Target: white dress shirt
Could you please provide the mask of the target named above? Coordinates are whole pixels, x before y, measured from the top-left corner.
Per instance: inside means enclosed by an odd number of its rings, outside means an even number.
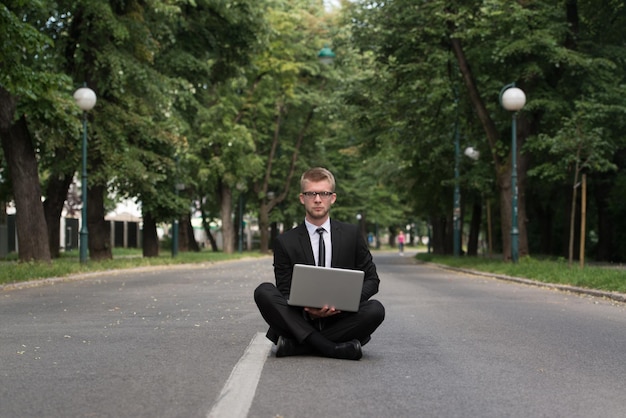
[[[316,230],[321,227],[325,230],[324,234],[322,236],[324,240],[325,248],[325,261],[324,266],[329,267],[331,266],[332,252],[332,245],[330,233],[330,218],[325,223],[320,226],[316,226],[305,220],[305,224],[307,228],[311,242],[314,254],[315,260],[315,264],[318,265],[319,257],[318,251],[320,235]]]

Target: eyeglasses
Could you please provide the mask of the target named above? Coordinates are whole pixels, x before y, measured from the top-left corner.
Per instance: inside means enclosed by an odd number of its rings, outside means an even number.
[[[328,200],[333,194],[334,196],[334,192],[330,192],[326,191],[318,192],[308,191],[306,192],[302,192],[302,194],[305,198],[309,199],[313,199],[317,196],[319,195],[321,199]]]

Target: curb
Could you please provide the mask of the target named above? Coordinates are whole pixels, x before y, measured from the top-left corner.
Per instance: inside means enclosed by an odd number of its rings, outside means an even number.
[[[215,264],[215,262],[203,262],[203,263],[159,265],[144,266],[132,267],[120,269],[94,271],[90,272],[77,273],[65,276],[50,277],[10,283],[4,284],[0,284],[0,292],[23,289],[69,282],[73,282],[96,277],[108,275],[116,275],[128,272],[141,272],[154,271],[165,268],[177,269],[192,268],[195,266],[204,266],[210,264]]]
[[[425,264],[429,264],[437,267],[443,269],[460,272],[473,275],[489,277],[501,280],[524,284],[532,286],[540,287],[578,294],[604,298],[619,302],[626,303],[626,294],[617,292],[612,292],[566,285],[542,282],[529,279],[499,274],[490,273],[467,269],[454,267],[430,262],[422,262]]]
[[[163,269],[179,270],[201,268],[206,266],[237,261],[264,258],[262,257],[243,257],[238,259],[211,261],[204,261],[196,263],[172,264],[162,264],[143,266],[132,267],[116,269],[77,273],[66,276],[42,278],[3,284],[0,284],[0,292],[30,288],[61,283],[78,281],[99,276],[116,275],[131,272],[142,272],[155,271]]]

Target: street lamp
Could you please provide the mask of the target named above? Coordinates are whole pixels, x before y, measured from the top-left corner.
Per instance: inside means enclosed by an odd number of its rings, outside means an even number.
[[[73,96],[80,109],[83,110],[83,127],[82,150],[82,206],[81,219],[80,242],[80,262],[84,264],[87,260],[88,237],[87,218],[87,112],[95,106],[96,102],[96,95],[94,91],[86,87],[86,82],[83,87],[76,90]]]
[[[366,233],[365,228],[365,221],[364,216],[361,212],[357,213],[355,217],[356,217],[358,229],[360,233],[364,238],[367,241]]]
[[[458,93],[455,99],[456,109],[455,134],[455,161],[454,174],[455,178],[454,191],[453,228],[453,255],[456,257],[460,255],[461,247],[461,219],[460,198],[461,200],[459,181],[460,144],[460,140],[458,106]]]
[[[328,45],[326,45],[321,49],[318,54],[318,60],[323,64],[328,65],[333,64],[336,55]]]
[[[470,146],[465,149],[464,154],[471,159],[477,161],[480,156],[480,152],[472,147]]]
[[[518,222],[518,208],[517,169],[517,149],[516,126],[517,112],[522,109],[526,102],[526,97],[524,92],[520,89],[516,87],[514,82],[503,87],[499,96],[500,104],[507,110],[512,112],[512,134],[511,157],[512,161],[511,178],[512,201],[511,230],[511,257],[513,262],[516,263],[519,257],[518,238],[519,233]]]

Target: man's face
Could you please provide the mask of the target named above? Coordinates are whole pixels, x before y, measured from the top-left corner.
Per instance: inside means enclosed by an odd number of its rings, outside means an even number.
[[[306,219],[311,223],[319,226],[325,222],[329,215],[330,208],[336,199],[336,195],[332,191],[330,183],[327,179],[319,182],[306,181],[304,184],[305,187],[300,195],[300,202],[304,205],[306,213]],[[330,196],[323,196],[324,191],[332,193]]]

